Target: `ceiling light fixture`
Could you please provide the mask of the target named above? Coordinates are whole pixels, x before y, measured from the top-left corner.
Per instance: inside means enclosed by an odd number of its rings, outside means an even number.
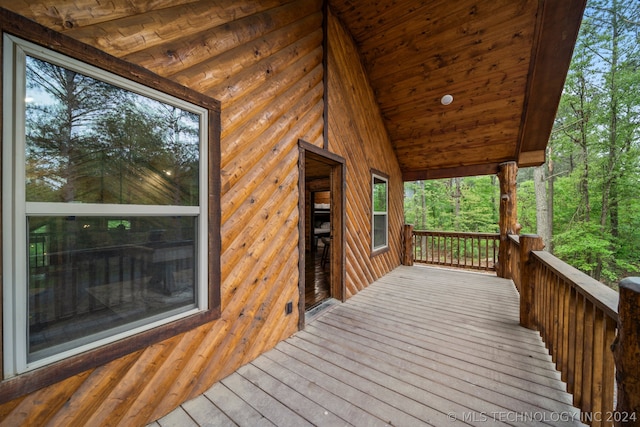
[[[453,96],[449,94],[447,94],[443,96],[440,101],[442,105],[446,105],[444,106],[451,104],[453,101]]]

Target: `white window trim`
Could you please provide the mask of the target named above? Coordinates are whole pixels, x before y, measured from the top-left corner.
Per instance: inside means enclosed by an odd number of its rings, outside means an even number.
[[[389,244],[388,234],[389,230],[388,224],[389,220],[388,214],[389,208],[388,204],[389,192],[389,178],[372,172],[371,187],[371,197],[372,205],[371,209],[372,213],[371,222],[371,249],[373,253],[388,248]],[[385,196],[386,198],[385,202],[386,210],[385,212],[375,212],[375,195],[374,188],[376,179],[384,181],[386,188]],[[376,246],[374,237],[375,231],[375,220],[376,216],[385,216],[385,228],[386,232],[384,245]]]
[[[2,169],[3,189],[2,193],[3,215],[3,359],[4,377],[8,378],[157,327],[192,315],[208,309],[208,227],[207,220],[208,192],[208,109],[201,107],[53,51],[10,35],[5,34],[3,41],[3,128]],[[197,236],[198,244],[196,290],[196,305],[191,309],[163,313],[161,319],[149,318],[125,325],[125,329],[103,338],[109,331],[97,334],[94,341],[32,362],[27,361],[28,300],[27,277],[27,242],[26,221],[27,215],[58,215],[97,216],[122,215],[122,205],[47,203],[29,203],[25,201],[25,169],[24,148],[25,142],[24,127],[26,83],[25,79],[26,55],[35,57],[82,73],[145,96],[180,108],[200,116],[200,183],[199,206],[164,206],[126,205],[127,216],[197,216]]]

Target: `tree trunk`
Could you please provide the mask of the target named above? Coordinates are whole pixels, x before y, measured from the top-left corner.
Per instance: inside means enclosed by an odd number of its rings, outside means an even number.
[[[461,192],[461,178],[451,178],[451,184],[452,192],[454,200],[454,230],[460,230],[460,224],[461,200],[462,195]]]
[[[545,247],[548,247],[549,243],[551,240],[551,233],[549,219],[548,204],[544,172],[545,165],[541,165],[541,166],[534,168],[534,184],[536,200],[537,233],[543,240]]]
[[[610,225],[611,234],[613,238],[619,238],[619,216],[618,183],[617,177],[612,184],[610,194],[610,207],[609,211]]]
[[[426,208],[425,191],[425,185],[424,181],[420,181],[420,196],[421,200],[420,221],[420,230],[425,230],[426,228],[426,220],[427,212]]]
[[[548,197],[547,201],[548,203],[548,207],[547,211],[548,215],[549,240],[546,244],[546,250],[551,253],[553,253],[553,244],[554,210],[554,184],[555,180],[554,173],[554,166],[552,158],[552,148],[553,147],[549,146],[548,161],[547,160],[548,168]]]
[[[581,124],[581,138],[580,145],[583,162],[583,169],[579,185],[582,201],[583,215],[582,219],[586,222],[590,222],[590,210],[591,212],[589,193],[589,163],[586,130],[586,123]]]
[[[613,0],[611,7],[611,28],[612,32],[611,36],[612,48],[610,61],[609,76],[607,77],[609,98],[608,151],[607,163],[604,172],[602,194],[602,207],[600,219],[601,230],[604,235],[607,231],[607,221],[613,213],[611,210],[611,205],[612,195],[616,193],[618,163],[619,150],[618,143],[618,133],[617,118],[619,113],[617,89],[617,74],[618,68],[620,25],[618,18],[619,9],[617,1]],[[595,280],[600,280],[603,268],[603,264],[602,257],[598,257],[594,275]],[[617,228],[617,217],[614,220]],[[617,209],[615,209],[615,216],[617,216]]]
[[[517,166],[515,162],[508,162],[500,165],[498,176],[500,183],[500,219],[499,223],[500,227],[499,261],[496,267],[498,277],[506,278],[510,278],[510,273],[509,269],[510,263],[509,243],[508,236],[511,234],[518,234],[521,227],[517,222],[517,194],[516,190]]]

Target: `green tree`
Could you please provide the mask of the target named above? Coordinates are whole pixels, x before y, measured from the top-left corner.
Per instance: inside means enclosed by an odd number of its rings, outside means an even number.
[[[40,102],[28,102],[26,111],[28,125],[26,137],[27,143],[27,199],[35,201],[56,201],[69,202],[78,201],[79,183],[91,170],[95,165],[90,162],[91,154],[99,149],[99,139],[91,126],[98,116],[111,106],[118,103],[117,92],[112,86],[76,72],[36,58],[27,57],[27,88]],[[48,197],[45,200],[38,197]]]
[[[621,233],[621,229],[630,228],[623,221],[636,222],[626,214],[637,198],[638,178],[637,174],[639,135],[638,113],[640,106],[639,92],[640,76],[638,62],[640,51],[638,40],[640,9],[638,2],[622,2],[618,0],[595,0],[589,3],[566,83],[551,141],[555,169],[565,176],[562,193],[555,194],[554,243],[559,245],[555,253],[569,262],[574,261],[596,279],[608,282],[616,281],[615,277],[638,268],[638,258],[630,254],[630,248],[638,246],[627,241],[636,233]]]
[[[405,221],[412,224],[418,229],[449,231],[494,232],[497,228],[499,212],[498,197],[498,184],[495,176],[485,176],[412,182],[405,183]]]

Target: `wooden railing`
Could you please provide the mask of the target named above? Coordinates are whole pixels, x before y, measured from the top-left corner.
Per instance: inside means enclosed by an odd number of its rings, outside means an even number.
[[[580,408],[584,414],[612,414],[614,407],[614,383],[615,367],[611,348],[616,334],[618,296],[616,292],[559,260],[547,252],[540,251],[533,254],[532,261],[535,273],[535,287],[533,306],[533,319],[556,365],[574,398],[574,405]],[[592,421],[592,425],[602,425],[601,423]]]
[[[495,233],[472,233],[429,231],[413,231],[413,258],[415,262],[453,267],[494,271],[498,256],[499,234]]]
[[[538,330],[574,400],[574,405],[581,410],[581,421],[592,426],[640,426],[640,278],[628,278],[620,282],[620,294],[560,260],[551,254],[542,250],[544,246],[540,237],[533,235],[509,235],[502,252],[506,259],[500,259],[500,275],[513,280],[520,294],[520,324],[528,328]],[[404,229],[405,253],[403,259],[404,265],[412,265],[412,261],[458,267],[477,268],[495,264],[499,237],[496,235],[414,231],[410,225]],[[473,251],[473,261],[460,261],[468,258]]]
[[[509,235],[507,244],[508,246],[508,250],[509,262],[506,269],[504,277],[512,279],[515,285],[519,292],[521,291],[520,286],[520,244],[519,235]]]
[[[520,293],[521,303],[521,325],[538,330],[573,398],[575,406],[582,411],[582,421],[593,426],[613,425],[615,412],[614,391],[615,365],[611,347],[615,338],[618,319],[618,293],[560,260],[551,254],[541,250],[543,246],[539,236],[526,235],[510,239],[510,274]]]

